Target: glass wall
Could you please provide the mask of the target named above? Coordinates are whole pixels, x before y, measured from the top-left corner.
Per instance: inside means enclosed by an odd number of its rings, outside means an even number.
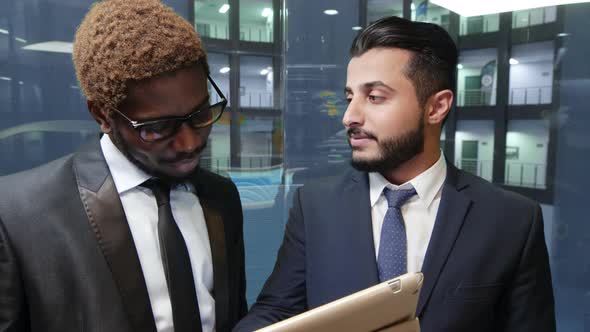
[[[455,133],[455,166],[461,169],[481,177],[491,182],[493,173],[494,143],[494,125],[493,121],[485,120],[461,120],[457,122],[457,129]]]
[[[90,5],[91,1],[81,1],[77,3],[21,1],[2,1],[0,5],[0,115],[2,119],[0,126],[0,175],[12,173],[37,166],[43,163],[69,153],[91,134],[98,132],[98,128],[86,110],[86,104],[80,93],[75,76],[71,58],[71,43],[76,27]]]
[[[524,10],[516,11],[512,12],[512,29],[520,28],[549,23],[556,21],[557,17],[557,6],[552,6],[550,7],[536,8]]]
[[[546,188],[547,165],[547,159],[549,140],[549,130],[550,122],[547,120],[511,120],[508,125],[508,129],[506,139],[506,157],[505,184],[514,186],[538,188],[542,189]]]
[[[274,85],[273,81],[274,73],[271,57],[247,56],[242,56],[240,59],[240,86],[239,90],[240,96],[240,106],[243,107],[270,108],[274,107],[273,96]]]
[[[229,39],[229,28],[230,6],[227,0],[195,0],[194,3],[195,28],[199,34],[203,37],[217,39]]]
[[[499,31],[499,24],[500,14],[490,14],[492,15],[474,16],[470,17],[460,16],[460,35],[469,35],[485,33]]]
[[[367,22],[370,23],[375,21],[383,17],[388,16],[394,16],[403,17],[403,0],[367,0]]]
[[[232,106],[232,101],[233,100],[229,99],[230,93],[230,71],[229,56],[226,54],[210,52],[207,55],[210,73],[210,76],[214,81],[220,89],[228,101],[228,105]],[[217,98],[217,94],[214,91],[211,85],[209,85],[209,90],[210,96]],[[211,100],[212,105],[220,100]]]
[[[415,0],[411,2],[411,19],[414,21],[426,22],[436,24],[442,27],[449,32],[450,24],[450,11],[447,9],[431,3],[427,0]]]
[[[240,8],[240,40],[258,42],[273,42],[273,21],[274,17],[272,0],[239,0]]]
[[[496,104],[497,76],[497,53],[496,49],[480,49],[478,50],[465,50],[460,52],[457,76],[457,106],[492,106]]]
[[[517,45],[513,46],[510,60],[509,97],[509,104],[514,105],[551,104],[552,99],[554,60],[554,41],[541,42]]]

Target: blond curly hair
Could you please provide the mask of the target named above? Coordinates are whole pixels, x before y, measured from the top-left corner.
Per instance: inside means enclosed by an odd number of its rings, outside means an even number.
[[[158,0],[104,0],[93,4],[78,28],[73,45],[73,60],[76,73],[81,89],[87,99],[93,102],[99,107],[108,106],[115,107],[126,98],[126,82],[149,78],[197,63],[202,64],[207,74],[209,71],[205,52],[200,38],[189,22]]]

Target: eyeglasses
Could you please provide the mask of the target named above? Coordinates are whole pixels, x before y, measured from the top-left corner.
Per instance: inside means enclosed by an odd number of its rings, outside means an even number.
[[[227,104],[227,100],[210,76],[208,74],[207,78],[217,93],[221,100],[213,105],[209,105],[202,107],[191,113],[185,116],[175,117],[168,117],[149,120],[141,122],[133,120],[128,117],[117,109],[111,108],[128,121],[131,126],[138,132],[140,138],[146,142],[151,142],[160,141],[174,136],[185,122],[195,129],[202,128],[209,126],[220,119]]]

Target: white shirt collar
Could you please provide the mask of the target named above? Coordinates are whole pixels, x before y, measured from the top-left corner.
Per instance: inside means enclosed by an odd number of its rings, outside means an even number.
[[[399,186],[392,184],[379,173],[373,172],[369,173],[370,197],[371,208],[375,205],[381,196],[384,188],[388,187],[393,190],[404,189],[411,187],[415,188],[419,201],[423,203],[427,207],[430,205],[440,190],[445,180],[447,171],[447,165],[442,152],[437,162],[425,171],[409,181]]]
[[[114,145],[109,136],[109,135],[104,134],[100,140],[101,148],[116,187],[119,194],[136,187],[152,177],[140,169],[127,159],[123,153]]]

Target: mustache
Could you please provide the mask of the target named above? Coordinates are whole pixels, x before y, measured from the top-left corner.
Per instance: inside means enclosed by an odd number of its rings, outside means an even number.
[[[352,135],[358,135],[360,134],[367,137],[367,138],[377,140],[377,139],[376,135],[369,131],[367,131],[357,127],[353,127],[355,128],[349,128],[347,131],[347,135],[348,139],[350,139]]]
[[[162,160],[163,162],[168,163],[173,163],[180,162],[185,160],[197,158],[206,147],[206,143],[201,146],[190,152],[184,152],[176,154],[173,158],[165,159]]]

